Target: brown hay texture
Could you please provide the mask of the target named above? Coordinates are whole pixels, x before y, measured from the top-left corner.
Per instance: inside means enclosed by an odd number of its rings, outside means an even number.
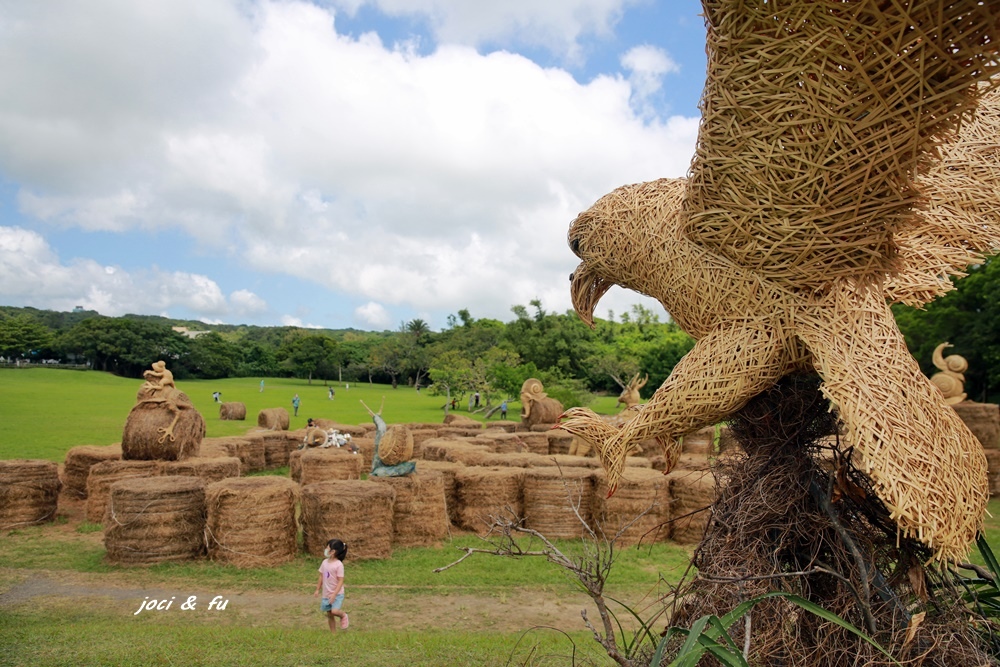
[[[176,475],[197,477],[204,480],[206,484],[223,480],[229,478],[235,478],[240,477],[241,463],[237,457],[196,457],[180,461],[164,462],[160,467],[162,475]]]
[[[511,513],[517,517],[523,516],[523,483],[526,472],[523,468],[503,467],[464,467],[455,472],[457,508],[456,514],[457,523],[460,527],[482,533],[487,531],[492,522],[491,517],[507,516]]]
[[[988,475],[990,492],[991,496],[995,496],[1000,495],[1000,449],[988,449],[983,451],[986,456],[988,467]]]
[[[845,441],[859,452],[875,492],[892,510],[902,536],[922,540],[940,561],[962,561],[981,526],[987,499],[986,463],[981,448],[911,357],[886,299],[919,305],[953,287],[949,279],[1000,246],[1000,152],[997,148],[1000,99],[986,82],[1000,70],[1000,3],[975,0],[883,2],[704,0],[708,65],[696,151],[687,179],[666,179],[623,187],[605,196],[572,222],[567,239],[581,260],[569,288],[576,311],[590,324],[599,299],[615,284],[656,298],[696,343],[636,416],[616,430],[587,409],[571,408],[562,427],[594,443],[614,485],[631,444],[655,437],[675,452],[677,436],[722,421],[791,371],[817,372],[846,424]]]
[[[565,468],[572,467],[591,469],[595,469],[600,467],[600,463],[597,459],[589,457],[584,457],[572,455],[552,455],[554,456],[543,457],[547,462],[543,465],[549,465],[560,466]]]
[[[508,421],[503,420],[497,421],[488,422],[486,425],[487,430],[503,431],[509,433],[515,432],[521,429],[521,424],[517,421]]]
[[[968,401],[951,406],[985,449],[995,449],[1000,448],[1000,405],[979,403]]]
[[[244,437],[216,437],[203,439],[198,456],[205,458],[235,457],[241,460],[241,475],[245,475],[251,472],[251,465],[248,439]]]
[[[716,481],[711,469],[694,470],[690,469],[675,469],[666,476],[669,482],[672,513],[672,521],[669,531],[671,540],[681,544],[696,544],[701,541],[711,517],[711,507],[716,497]]]
[[[689,433],[684,435],[681,440],[681,452],[687,454],[694,454],[707,456],[713,453],[714,446],[713,443],[715,433],[713,427],[707,427]]]
[[[0,461],[0,531],[51,521],[55,518],[61,485],[57,463],[43,460],[13,459]]]
[[[458,437],[473,437],[484,432],[481,424],[475,427],[463,426],[438,426],[435,430],[436,434],[441,437],[455,436]]]
[[[220,420],[237,420],[242,421],[246,419],[246,407],[244,403],[240,402],[224,402],[220,404],[219,413]]]
[[[314,427],[320,428],[327,431],[333,429],[344,434],[350,434],[352,438],[365,437],[371,434],[372,429],[366,427],[370,425],[351,425],[342,423],[327,419],[319,418],[315,418],[313,422]]]
[[[203,556],[206,508],[204,479],[185,476],[122,479],[111,485],[107,509],[103,520],[107,562],[124,565],[140,565],[191,560]]]
[[[280,408],[269,408],[261,410],[258,415],[257,424],[259,428],[270,430],[287,430],[290,423],[290,419],[287,410]]]
[[[435,546],[448,537],[449,529],[449,521],[444,488],[444,476],[441,472],[430,470],[419,470],[411,474],[399,477],[376,477],[370,478],[378,483],[389,485],[395,490],[395,501],[393,507],[393,517],[392,538],[394,547]]]
[[[641,543],[647,544],[669,540],[671,511],[670,481],[660,472],[645,468],[628,468],[613,496],[608,497],[609,488],[604,470],[595,470],[592,515],[595,529],[609,540],[617,535],[617,545],[626,546]]]
[[[478,465],[496,467],[500,466],[505,467],[519,467],[524,468],[549,465],[555,464],[546,457],[530,453],[512,453],[508,454],[500,453],[499,454],[487,453],[480,458]]]
[[[525,526],[539,532],[549,538],[577,538],[587,535],[587,529],[581,521],[590,525],[594,491],[593,470],[588,468],[568,467],[542,467],[527,469],[524,480],[523,489]]]
[[[444,416],[443,422],[445,425],[462,426],[478,429],[483,429],[483,424],[476,420],[470,417],[451,412],[450,412]]]
[[[305,450],[297,450],[290,453],[289,460],[289,474],[291,479],[297,483],[301,483],[301,474],[302,468],[301,461],[301,457]]]
[[[264,469],[272,469],[282,467],[288,465],[289,455],[290,451],[296,449],[299,443],[294,438],[289,438],[289,431],[268,431],[262,432],[259,436],[263,444],[264,462]]]
[[[380,441],[378,449],[379,459],[387,466],[393,466],[411,460],[413,456],[414,443],[412,435],[407,427],[402,425],[393,425],[388,427]]]
[[[462,463],[468,466],[481,465],[483,461],[490,453],[487,448],[461,440],[444,439],[440,438],[423,442],[422,453],[424,460],[448,461]]]
[[[362,470],[362,460],[360,455],[353,454],[343,448],[317,448],[302,450],[299,458],[300,476],[299,482],[304,485],[327,481],[344,480],[359,480]]]
[[[478,435],[474,438],[475,442],[482,443],[496,453],[532,453],[542,455],[549,455],[549,439],[545,433],[524,432],[516,433],[508,433],[486,432]]]
[[[255,429],[250,431],[244,436],[240,438],[244,444],[243,451],[245,458],[245,462],[249,473],[260,472],[266,470],[266,457],[263,432]]]
[[[171,410],[163,403],[145,401],[137,403],[128,414],[122,435],[122,459],[127,460],[182,460],[189,457],[198,456],[200,444],[205,435],[205,422],[200,413],[192,407]],[[183,393],[177,391],[175,395],[180,405],[182,399],[189,401]]]
[[[303,486],[301,496],[301,518],[305,551],[313,556],[322,557],[328,541],[334,538],[340,539],[349,545],[349,558],[362,560],[375,559],[387,559],[392,555],[393,515],[395,492],[393,485],[380,482],[358,480],[325,482]]]
[[[358,454],[362,459],[362,470],[370,470],[372,465],[372,460],[374,455],[375,445],[374,437],[359,437],[357,438],[352,438],[352,444],[358,448]]]
[[[302,442],[305,447],[317,447],[326,443],[329,435],[327,431],[321,428],[313,427],[307,429]]]
[[[444,461],[420,461],[419,466],[421,471],[436,471],[442,473],[444,484],[444,490],[449,520],[452,525],[459,526],[459,503],[457,492],[456,476],[459,471],[465,468],[464,464]]]
[[[262,476],[249,478],[229,479],[209,484],[205,490],[207,512],[205,534],[209,559],[241,567],[271,567],[294,560],[297,552],[297,536],[296,507],[300,493],[300,486],[285,477]]]
[[[84,445],[73,447],[66,452],[63,471],[63,480],[66,492],[73,497],[83,499],[87,497],[86,483],[91,466],[102,461],[121,460],[122,452],[120,443],[106,446]]]
[[[550,429],[545,433],[548,439],[549,447],[547,453],[553,455],[565,455],[569,454],[571,446],[576,437],[562,430],[554,430]]]
[[[161,463],[157,461],[125,461],[111,460],[94,464],[90,469],[87,482],[87,492],[86,515],[87,521],[97,523],[102,522],[107,507],[111,485],[118,481],[129,478],[143,478],[156,477],[161,474]]]

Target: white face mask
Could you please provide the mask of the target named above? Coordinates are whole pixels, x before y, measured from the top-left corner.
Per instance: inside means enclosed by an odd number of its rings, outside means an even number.
[[[324,551],[324,556],[329,559],[331,552],[329,547],[326,547]]]

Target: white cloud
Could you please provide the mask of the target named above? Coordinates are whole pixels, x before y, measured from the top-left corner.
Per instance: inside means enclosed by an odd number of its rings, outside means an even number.
[[[354,309],[354,316],[358,321],[375,329],[384,329],[388,327],[391,320],[388,312],[381,304],[373,302],[369,302]]]
[[[238,290],[231,293],[229,297],[229,301],[232,307],[232,313],[239,315],[253,315],[263,313],[268,310],[268,306],[266,302],[251,291],[245,290]]]
[[[308,329],[318,329],[323,328],[321,325],[304,322],[300,317],[289,315],[284,315],[280,318],[282,325],[292,327]]]
[[[667,74],[680,72],[680,67],[667,52],[658,47],[647,45],[641,45],[630,48],[621,58],[621,65],[630,72],[630,81],[637,97],[643,100],[661,89],[663,77]]]
[[[550,310],[570,307],[566,277],[577,262],[564,243],[569,220],[604,193],[624,183],[684,174],[693,151],[698,119],[652,117],[635,109],[632,102],[671,69],[666,55],[656,49],[636,50],[625,59],[631,78],[603,76],[582,85],[564,70],[547,68],[505,51],[483,55],[466,46],[444,43],[428,56],[384,45],[373,34],[352,38],[336,33],[333,13],[304,2],[197,0],[156,4],[96,0],[85,7],[68,0],[56,9],[25,3],[0,23],[0,177],[18,185],[21,214],[57,225],[112,232],[146,228],[190,235],[209,253],[226,251],[248,269],[296,276],[368,304],[357,315],[374,328],[390,324],[388,308],[405,307],[419,311],[473,307],[478,316],[507,317],[510,305],[542,296]],[[626,0],[478,3],[461,0],[416,0],[408,10],[398,0],[377,0],[385,12],[421,11],[433,16],[442,40],[474,43],[511,30],[528,37],[543,33],[569,46],[582,34],[609,29]],[[180,303],[209,315],[263,313],[267,306],[237,292],[228,297],[206,276],[161,272],[142,277],[153,301]],[[120,283],[98,282],[91,299],[117,308],[135,275]]]

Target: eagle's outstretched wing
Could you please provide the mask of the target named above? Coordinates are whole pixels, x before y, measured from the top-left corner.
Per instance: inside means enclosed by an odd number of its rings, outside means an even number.
[[[822,290],[835,279],[885,275],[899,268],[894,237],[922,224],[916,210],[921,196],[914,179],[936,162],[938,145],[951,139],[963,115],[974,109],[984,81],[997,72],[1000,47],[1000,2],[972,0],[770,0],[703,0],[708,29],[708,77],[702,101],[703,119],[684,203],[688,238],[790,289]]]

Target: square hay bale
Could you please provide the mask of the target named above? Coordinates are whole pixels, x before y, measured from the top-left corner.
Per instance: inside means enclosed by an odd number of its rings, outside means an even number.
[[[716,498],[716,487],[715,478],[711,470],[691,470],[677,469],[666,475],[670,482],[671,512],[670,540],[682,544],[696,544],[700,542],[711,519],[711,507]]]
[[[208,483],[217,482],[229,478],[235,478],[240,477],[241,463],[237,457],[196,457],[182,461],[164,462],[161,467],[161,474],[166,475],[177,475],[197,477]]]
[[[375,477],[370,480],[390,486],[395,490],[395,501],[393,507],[393,547],[435,546],[448,537],[449,523],[444,486],[444,474],[431,470],[419,471],[400,477]]]
[[[458,510],[459,504],[457,494],[456,476],[458,471],[465,468],[464,464],[444,461],[430,461],[422,460],[417,463],[417,470],[421,472],[426,471],[437,471],[443,475],[446,504],[450,523],[459,527]]]
[[[140,461],[112,460],[98,463],[91,466],[87,482],[87,493],[86,514],[87,522],[102,523],[107,506],[111,484],[129,478],[142,478],[157,477],[161,475],[161,461]]]
[[[988,466],[988,477],[990,492],[991,496],[1000,495],[1000,449],[984,449],[984,453],[986,457]]]
[[[519,422],[515,421],[510,421],[500,420],[498,421],[492,421],[485,424],[487,430],[499,430],[510,433],[514,432],[518,430]]]
[[[86,483],[91,466],[100,462],[114,460],[121,460],[122,456],[121,444],[117,443],[109,446],[85,445],[73,447],[66,452],[63,471],[63,480],[67,493],[73,497],[83,499],[87,497]]]
[[[266,458],[264,440],[264,432],[259,430],[252,430],[242,437],[245,443],[246,464],[250,473],[259,472],[266,470]]]
[[[592,513],[595,526],[599,528],[609,540],[620,532],[618,544],[624,546],[637,544],[667,541],[670,535],[671,500],[669,479],[659,471],[641,467],[630,467],[625,470],[614,496],[608,497],[607,474],[602,470],[595,470],[594,475],[595,490]]]
[[[681,446],[682,453],[701,455],[706,457],[714,453],[714,441],[715,431],[714,426],[710,426],[685,434],[682,439]]]
[[[572,467],[592,469],[600,468],[601,464],[596,458],[590,457],[585,457],[573,455],[554,455],[541,458],[552,462],[552,465],[564,467]]]
[[[53,461],[25,459],[0,460],[0,530],[7,530],[52,521],[56,514],[59,494],[62,484],[59,478],[58,464]]]
[[[568,455],[574,439],[574,435],[562,430],[550,430],[544,433],[548,439],[549,447],[548,454],[553,455]]]
[[[359,450],[358,454],[362,459],[362,468],[365,472],[371,470],[375,447],[374,437],[364,437],[352,438],[352,444],[356,446]]]
[[[530,453],[499,453],[497,454],[486,454],[478,464],[483,466],[498,467],[519,467],[524,468],[554,464],[550,461],[546,457]]]
[[[299,458],[301,469],[299,483],[306,485],[320,482],[340,480],[360,480],[362,459],[360,455],[351,453],[341,448],[329,447],[331,448],[312,448],[303,450]]]
[[[235,457],[241,460],[241,475],[245,475],[251,472],[249,441],[244,437],[220,437],[203,439],[199,456],[205,458]]]
[[[284,477],[263,476],[247,478],[228,479],[209,484],[206,488],[206,540],[209,559],[241,567],[271,567],[293,560],[298,550],[296,510],[300,492],[299,485]]]
[[[591,512],[593,505],[594,486],[592,469],[580,467],[535,467],[527,470],[524,480],[524,513],[526,526],[539,532],[549,538],[578,538],[587,534],[583,521],[589,525],[592,521]]]
[[[428,460],[459,462],[468,466],[481,464],[484,457],[491,453],[483,446],[471,444],[470,442],[450,439],[437,438],[423,443],[422,449],[423,459]]]
[[[523,482],[526,471],[522,468],[510,467],[463,467],[455,473],[457,508],[457,524],[462,528],[483,533],[487,530],[492,516],[509,516],[511,513],[518,517],[523,516]]]
[[[474,427],[468,426],[439,426],[436,430],[438,437],[446,437],[450,436],[465,437],[473,437],[483,432],[482,424]]]
[[[349,558],[364,560],[389,558],[392,553],[394,489],[392,485],[371,481],[352,480],[324,482],[303,486],[301,493],[301,517],[305,552],[321,558],[328,541],[335,538],[344,541],[349,547]]]
[[[109,562],[124,565],[140,565],[191,560],[204,555],[205,512],[205,482],[199,478],[184,476],[120,479],[110,486],[106,513],[103,518],[106,558]]]
[[[978,439],[985,449],[995,449],[1000,448],[1000,405],[966,401],[951,406],[974,435]]]
[[[302,469],[301,462],[301,457],[305,450],[303,449],[291,452],[289,458],[289,474],[291,479],[295,482],[301,484],[301,473]]]

